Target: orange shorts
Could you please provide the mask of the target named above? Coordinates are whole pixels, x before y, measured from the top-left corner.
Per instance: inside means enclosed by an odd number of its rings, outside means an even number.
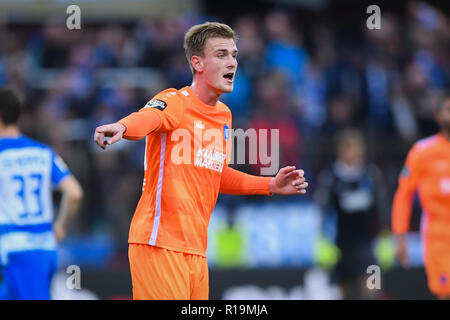
[[[209,296],[209,278],[208,267],[206,258],[202,256],[169,250],[144,244],[129,244],[129,259],[133,290],[133,299],[138,300],[208,300]]]
[[[431,292],[436,295],[443,295],[447,296],[450,295],[450,244],[443,241],[432,241],[434,242],[425,244],[424,248],[425,268],[427,276],[428,285]]]

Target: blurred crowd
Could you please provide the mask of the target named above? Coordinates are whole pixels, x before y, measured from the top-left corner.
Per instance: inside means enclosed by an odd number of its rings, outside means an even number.
[[[342,129],[350,127],[361,130],[366,140],[367,158],[381,168],[387,193],[392,196],[398,175],[407,151],[415,140],[436,132],[431,110],[443,91],[449,87],[450,73],[450,27],[448,14],[423,2],[410,2],[400,14],[382,13],[381,30],[367,30],[364,16],[355,22],[350,34],[356,34],[355,38],[341,37],[342,32],[337,32],[332,21],[303,26],[294,13],[275,10],[262,15],[237,15],[233,21],[222,21],[231,25],[238,34],[239,64],[234,91],[221,99],[233,110],[233,128],[280,128],[280,167],[293,164],[304,169],[312,191],[302,199],[311,199],[318,175],[335,158],[333,136]],[[116,121],[141,107],[158,92],[169,87],[180,88],[191,83],[191,75],[182,45],[184,33],[191,25],[213,19],[197,12],[179,16],[145,20],[129,23],[83,25],[81,30],[68,31],[64,21],[50,19],[41,25],[0,24],[0,86],[9,85],[21,89],[27,105],[20,124],[24,133],[52,145],[68,164],[85,189],[86,198],[76,228],[79,233],[111,230],[120,244],[126,246],[129,223],[140,195],[143,173],[144,141],[121,143],[105,152],[93,145],[93,133],[96,126]],[[246,166],[238,165],[240,169],[256,175],[263,164],[257,163]]]

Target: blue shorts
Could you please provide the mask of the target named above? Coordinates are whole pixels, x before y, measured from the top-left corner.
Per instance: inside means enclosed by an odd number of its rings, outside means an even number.
[[[50,300],[50,286],[52,278],[57,269],[57,252],[44,250],[33,250],[21,252],[11,253],[8,256],[8,264],[1,269],[2,280],[0,284],[0,300]]]

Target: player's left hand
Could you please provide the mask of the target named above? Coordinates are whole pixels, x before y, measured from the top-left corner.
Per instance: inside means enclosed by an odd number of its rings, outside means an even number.
[[[304,177],[304,171],[301,169],[296,170],[295,166],[288,166],[279,170],[278,174],[272,179],[269,185],[269,191],[275,194],[286,195],[305,194],[308,184]]]

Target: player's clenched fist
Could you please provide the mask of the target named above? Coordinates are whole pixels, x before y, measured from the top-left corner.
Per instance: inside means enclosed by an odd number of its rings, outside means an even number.
[[[126,127],[120,123],[116,122],[118,123],[109,124],[97,127],[95,131],[94,138],[95,142],[103,149],[105,149],[106,145],[110,145],[120,140],[122,137],[126,129]],[[105,137],[110,137],[110,139],[106,140],[105,141]]]

